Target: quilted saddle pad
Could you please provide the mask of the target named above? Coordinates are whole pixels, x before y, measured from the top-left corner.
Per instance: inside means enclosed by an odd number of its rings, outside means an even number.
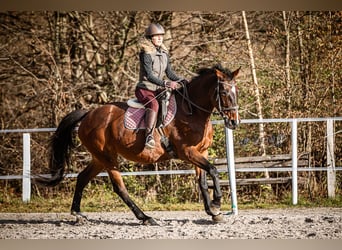
[[[146,128],[144,119],[145,113],[145,109],[143,108],[137,108],[129,107],[125,113],[124,122],[124,124],[125,128],[130,129],[144,129]],[[156,123],[160,124],[159,128],[167,125],[174,119],[177,109],[176,101],[174,95],[171,95],[169,102],[167,114],[165,119],[163,123],[161,124],[158,122]]]

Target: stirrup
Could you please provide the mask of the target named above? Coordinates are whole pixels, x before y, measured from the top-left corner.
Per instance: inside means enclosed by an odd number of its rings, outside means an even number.
[[[155,141],[152,135],[148,135],[146,138],[145,146],[146,148],[153,149],[155,146]]]

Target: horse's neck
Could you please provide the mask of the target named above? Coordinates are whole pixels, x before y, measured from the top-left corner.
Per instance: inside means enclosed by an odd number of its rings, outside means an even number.
[[[194,102],[194,104],[199,107],[194,107],[207,114],[207,116],[210,116],[214,108],[214,106],[212,100],[212,96],[213,96],[215,92],[214,85],[209,83],[213,82],[209,75],[208,79],[197,79],[190,83],[187,90],[189,94],[189,98],[193,104]]]

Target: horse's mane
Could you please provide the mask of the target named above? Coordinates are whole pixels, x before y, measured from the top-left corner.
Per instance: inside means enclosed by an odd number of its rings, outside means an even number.
[[[215,70],[219,70],[220,71],[227,75],[231,78],[233,77],[232,73],[229,69],[225,68],[220,64],[217,64],[211,68],[201,68],[197,71],[198,75],[193,78],[192,80],[195,80],[197,78],[207,74],[210,74],[215,72]]]

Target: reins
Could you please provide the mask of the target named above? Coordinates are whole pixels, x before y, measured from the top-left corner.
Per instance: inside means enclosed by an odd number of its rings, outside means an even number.
[[[179,81],[178,83],[182,85],[182,87],[178,89],[175,89],[176,92],[182,96],[182,104],[183,106],[186,100],[187,104],[189,110],[188,115],[192,115],[193,111],[192,106],[193,106],[202,111],[211,114],[212,110],[211,111],[200,106],[195,103],[191,100],[190,101],[188,90],[185,85],[185,84]],[[217,95],[216,99],[218,102],[218,112],[223,116],[225,116],[223,111],[238,110],[239,106],[237,105],[230,107],[223,107],[220,95],[221,92],[226,92],[226,90],[222,91],[220,91],[220,83],[223,84],[228,85],[232,87],[234,85],[233,84],[222,81],[218,79],[217,82],[216,91]],[[148,102],[142,105],[144,106],[144,107],[153,100],[158,98],[165,93],[165,92],[169,90],[166,88],[159,93],[152,99]],[[182,91],[179,90],[182,89]]]
[[[210,114],[213,112],[201,107],[192,101],[190,100],[187,88],[186,87],[183,83],[181,83],[184,94],[178,89],[176,89],[176,92],[180,94],[183,98],[182,104],[185,100],[186,101],[188,102],[188,106],[190,110],[190,113],[189,111],[188,115],[192,115],[192,106],[193,106],[201,110],[202,111],[206,112]]]
[[[192,101],[190,100],[188,91],[184,84],[182,83],[181,83],[183,91],[184,92],[179,91],[179,89],[176,89],[177,93],[179,93],[183,98],[182,104],[185,100],[188,102],[188,106],[190,110],[191,111],[187,114],[189,115],[192,115],[192,106],[196,107],[197,108],[202,111],[206,112],[210,114],[213,112],[211,111],[210,111],[198,105]],[[221,91],[220,90],[220,83],[224,83],[223,84],[232,86],[234,85],[223,81],[220,81],[218,78],[217,84],[218,82],[216,89],[217,96],[216,100],[218,101],[218,110],[221,115],[224,115],[223,111],[238,110],[239,106],[237,105],[230,107],[223,107],[221,101],[222,103],[220,96]]]

